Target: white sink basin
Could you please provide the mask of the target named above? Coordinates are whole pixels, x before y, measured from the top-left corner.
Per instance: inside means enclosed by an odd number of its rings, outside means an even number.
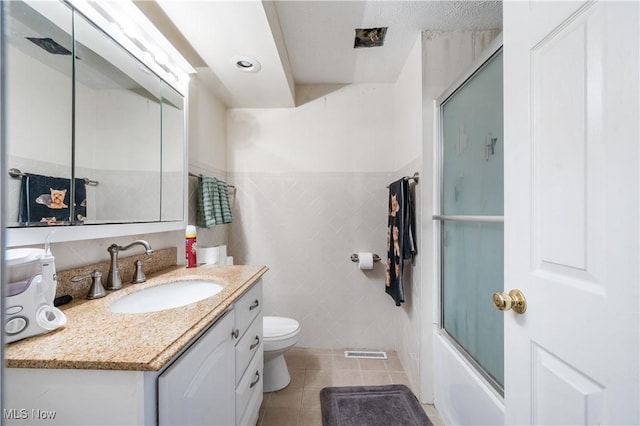
[[[194,303],[217,294],[223,289],[223,285],[214,282],[197,280],[180,281],[149,288],[132,293],[117,300],[110,306],[110,310],[115,313],[143,313],[152,312],[174,308]]]

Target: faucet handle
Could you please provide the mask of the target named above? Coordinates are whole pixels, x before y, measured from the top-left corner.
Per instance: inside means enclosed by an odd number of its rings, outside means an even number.
[[[92,278],[92,284],[86,297],[88,299],[95,299],[100,298],[106,296],[106,292],[103,286],[101,280],[102,274],[99,270],[95,270],[88,274],[75,276],[71,278],[71,282],[78,282],[84,280],[88,278]]]
[[[146,281],[146,277],[142,269],[143,260],[137,260],[135,263],[135,270],[131,283],[142,283]]]

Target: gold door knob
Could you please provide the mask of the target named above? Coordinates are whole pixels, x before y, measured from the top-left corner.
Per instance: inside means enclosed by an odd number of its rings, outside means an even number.
[[[493,294],[493,302],[496,309],[503,311],[507,311],[511,309],[519,314],[523,314],[526,310],[527,306],[525,297],[521,291],[517,289],[512,289],[508,294],[505,292],[497,292]]]

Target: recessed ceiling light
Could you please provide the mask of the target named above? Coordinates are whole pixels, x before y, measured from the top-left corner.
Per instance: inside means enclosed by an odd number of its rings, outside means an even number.
[[[234,56],[230,59],[230,63],[243,72],[254,73],[258,72],[261,68],[261,64],[257,60],[247,56]]]

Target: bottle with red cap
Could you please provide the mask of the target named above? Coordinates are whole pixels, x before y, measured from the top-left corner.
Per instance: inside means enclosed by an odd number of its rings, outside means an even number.
[[[186,228],[185,237],[186,237],[185,241],[186,245],[185,247],[186,265],[187,268],[197,267],[197,261],[196,257],[197,251],[197,246],[196,242],[197,232],[196,227],[192,225],[188,225]]]

